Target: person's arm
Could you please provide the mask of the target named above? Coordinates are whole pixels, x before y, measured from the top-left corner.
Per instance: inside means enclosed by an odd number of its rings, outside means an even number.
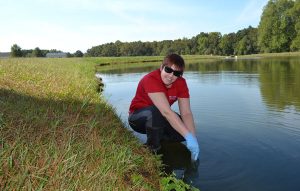
[[[148,95],[152,101],[154,105],[158,108],[161,113],[168,121],[172,127],[184,137],[189,133],[189,131],[185,124],[182,121],[175,112],[171,110],[169,103],[164,93],[160,92],[155,92],[157,93],[148,93]]]
[[[181,117],[185,125],[194,136],[196,135],[195,129],[195,125],[193,115],[190,106],[190,99],[188,98],[178,98],[178,103]]]
[[[171,110],[169,103],[164,93],[159,92],[157,93],[148,93],[149,96],[152,101],[162,114],[168,121],[172,127],[184,137],[187,143],[187,147],[190,151],[191,153],[191,157],[192,161],[196,161],[198,159],[199,155],[199,147],[198,142],[195,135],[195,129],[193,124],[193,118],[191,114],[191,112],[187,112],[191,109],[183,109],[189,101],[189,100],[181,101],[181,111],[179,112],[183,112],[185,122],[183,122],[175,112]],[[192,128],[194,132],[190,131],[188,127],[184,123],[190,125],[191,130]]]
[[[193,161],[196,161],[198,159],[200,151],[198,143],[196,136],[195,127],[193,116],[190,106],[190,99],[188,98],[178,98],[178,103],[181,116],[182,120],[185,125],[189,130],[190,134],[189,132],[185,137],[185,138],[187,142],[187,147],[191,152],[191,157]]]

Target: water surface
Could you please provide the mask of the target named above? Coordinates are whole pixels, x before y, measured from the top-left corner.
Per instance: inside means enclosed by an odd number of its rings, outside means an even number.
[[[200,164],[196,172],[186,172],[184,180],[201,189],[201,191],[229,190],[233,191],[250,190],[274,191],[278,190],[300,191],[300,185],[300,63],[298,57],[286,58],[243,60],[225,60],[207,63],[203,62],[188,65],[184,74],[190,90],[192,112],[193,110],[197,131],[197,136],[201,149]],[[144,69],[127,69],[110,71],[105,73],[97,74],[102,77],[105,84],[104,95],[109,102],[113,105],[125,124],[127,123],[127,115],[130,102],[134,95],[138,81],[146,74],[159,66],[153,68],[149,67]],[[141,141],[145,141],[145,136],[137,135]],[[184,149],[177,149],[179,156],[183,153]],[[178,110],[176,103],[174,109]],[[177,157],[168,157],[172,159]]]

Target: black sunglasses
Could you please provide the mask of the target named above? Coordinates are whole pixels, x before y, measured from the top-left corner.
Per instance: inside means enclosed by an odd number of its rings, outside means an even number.
[[[164,71],[167,73],[173,73],[174,76],[179,77],[183,75],[183,71],[178,71],[174,70],[171,68],[167,66],[164,66]]]

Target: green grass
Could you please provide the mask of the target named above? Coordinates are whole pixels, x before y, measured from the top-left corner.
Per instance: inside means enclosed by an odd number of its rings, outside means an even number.
[[[160,156],[152,155],[123,125],[113,108],[104,101],[96,91],[97,83],[95,76],[95,66],[101,63],[110,63],[97,69],[104,70],[114,68],[145,66],[151,64],[158,65],[163,57],[125,57],[121,58],[62,58],[57,59],[35,58],[20,58],[0,59],[0,190],[173,190],[183,190],[187,188],[195,189],[172,177],[162,177]],[[205,59],[211,59],[211,56],[184,56],[188,63],[200,58]]]
[[[99,95],[95,90],[96,83],[94,67],[95,63],[87,59],[50,59],[24,58],[22,59],[0,59],[0,190],[117,190],[156,190],[160,189],[159,183],[160,177],[159,167],[160,163],[158,159],[152,155],[123,127],[122,123],[109,104],[100,99]]]
[[[281,53],[265,53],[259,54],[243,55],[238,55],[238,58],[251,58],[255,57],[253,58],[260,57],[264,58],[271,57],[285,57],[300,56],[300,52],[283,52]]]
[[[133,63],[152,62],[161,62],[164,58],[164,56],[132,56],[128,57],[85,57],[84,59],[95,64],[107,63],[111,64],[126,63]],[[198,59],[196,60],[203,59],[210,59],[221,58],[225,56],[220,56],[202,55],[183,55],[183,57],[186,61],[193,60]]]
[[[153,155],[145,148],[139,142],[130,132],[126,130],[112,107],[102,100],[96,91],[97,81],[95,77],[95,64],[109,62],[109,66],[125,67],[130,64],[136,59],[139,63],[153,62],[157,58],[149,57],[139,57],[137,58],[88,58],[50,59],[40,58],[0,59],[0,190],[168,190],[174,185],[182,190],[186,185],[172,181],[171,187],[161,176],[161,163],[158,156]],[[171,176],[167,179],[173,180]]]
[[[118,69],[118,70],[141,67],[146,67],[159,66],[164,58],[163,56],[140,56],[136,57],[115,57],[93,58],[83,58],[90,61],[94,63],[97,71],[102,72],[109,70],[111,70]],[[220,56],[200,55],[183,55],[183,57],[187,65],[188,64],[203,61],[205,62],[214,61],[218,59],[224,58],[224,56]]]

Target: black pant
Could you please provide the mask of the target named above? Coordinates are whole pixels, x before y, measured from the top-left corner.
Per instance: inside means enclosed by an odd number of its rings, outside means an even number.
[[[157,107],[153,106],[148,106],[150,107],[143,108],[136,111],[129,115],[128,122],[129,120],[129,125],[131,126],[134,131],[147,135],[147,145],[154,149],[160,147],[160,141],[164,140],[165,141],[178,142],[185,141],[184,137],[179,134],[170,124],[163,116],[160,112]],[[178,113],[179,117],[181,116]]]

